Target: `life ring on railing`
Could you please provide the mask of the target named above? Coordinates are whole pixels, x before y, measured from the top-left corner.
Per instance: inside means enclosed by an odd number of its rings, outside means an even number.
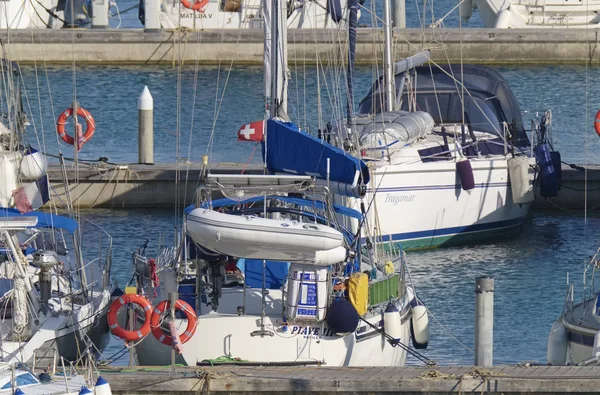
[[[138,340],[148,335],[151,329],[152,305],[145,297],[133,294],[124,294],[114,300],[110,306],[107,318],[110,330],[116,336],[130,342]],[[145,313],[145,318],[143,326],[137,330],[126,330],[117,324],[117,314],[121,307],[128,303],[131,303],[137,305],[142,308]]]
[[[595,130],[598,135],[600,136],[600,109],[596,114],[594,125]]]
[[[152,332],[155,338],[162,343],[168,346],[173,346],[172,336],[167,336],[161,327],[160,322],[162,314],[170,308],[167,299],[158,304],[154,309],[151,319],[151,324]],[[197,317],[191,306],[186,302],[182,300],[177,300],[175,304],[175,309],[182,311],[185,314],[188,321],[187,328],[180,338],[181,344],[186,343],[194,334],[196,329]]]
[[[75,138],[66,133],[65,128],[67,121],[73,114],[73,108],[69,108],[61,113],[57,121],[56,125],[57,133],[65,143],[72,145],[75,143]],[[92,138],[95,130],[95,123],[94,119],[90,113],[85,109],[81,107],[77,107],[77,115],[83,117],[86,121],[86,130],[81,139],[83,144],[88,141]]]
[[[192,4],[189,0],[181,0],[181,4],[186,8],[191,9],[191,10],[203,13],[205,12],[205,9],[209,2],[209,0],[200,0]]]

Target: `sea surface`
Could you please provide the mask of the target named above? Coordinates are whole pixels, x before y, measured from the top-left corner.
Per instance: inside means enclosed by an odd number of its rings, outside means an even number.
[[[234,162],[259,161],[260,152],[253,143],[238,143],[236,133],[243,124],[264,118],[263,69],[257,66],[232,67],[228,65],[196,67],[193,63],[182,67],[160,66],[98,66],[65,67],[23,66],[25,108],[32,125],[27,133],[30,143],[53,155],[61,151],[67,157],[73,157],[73,147],[63,143],[56,134],[55,122],[62,111],[71,106],[74,94],[80,105],[90,111],[96,121],[96,131],[92,140],[85,145],[79,155],[81,160],[95,160],[103,156],[116,163],[137,162],[137,99],[147,85],[154,99],[154,156],[156,162],[197,161],[206,153],[213,162]],[[600,80],[600,67],[570,66],[508,66],[498,67],[520,103],[525,127],[529,128],[532,119],[538,119],[546,109],[552,110],[554,147],[562,152],[563,160],[572,163],[598,162],[600,139],[593,130],[595,114],[600,108],[600,90],[596,89]],[[338,67],[321,68],[318,74],[316,67],[290,63],[288,114],[293,121],[314,134],[319,127],[344,117],[346,105],[343,78]],[[355,106],[367,94],[377,74],[375,68],[362,66],[355,71]],[[320,99],[322,111],[318,111],[318,95]]]
[[[236,132],[240,126],[263,117],[263,73],[260,67],[195,67],[191,63],[181,68],[165,66],[123,67],[46,67],[23,66],[24,95],[29,121],[28,142],[50,154],[64,153],[69,158],[74,149],[59,141],[55,132],[55,121],[59,113],[71,104],[75,84],[77,101],[94,115],[97,126],[95,135],[79,154],[79,159],[92,161],[107,156],[112,163],[137,162],[137,99],[144,86],[148,86],[154,98],[155,114],[155,158],[156,162],[197,161],[207,152],[213,162],[242,162],[259,160],[255,144],[236,142]],[[473,359],[475,278],[482,275],[494,276],[496,283],[495,302],[494,363],[515,363],[526,360],[545,362],[547,336],[551,326],[562,310],[568,272],[574,283],[580,284],[584,261],[595,252],[600,240],[600,217],[589,215],[586,222],[582,212],[533,212],[519,237],[484,245],[442,249],[409,254],[409,263],[417,292],[431,311],[431,341],[424,355],[443,364],[473,364]],[[600,104],[600,92],[595,88],[600,77],[600,69],[581,66],[542,66],[538,67],[507,66],[499,68],[520,102],[526,121],[547,109],[553,109],[554,143],[566,162],[582,164],[599,162],[600,139],[593,130],[594,116]],[[89,210],[81,213],[113,235],[113,276],[123,288],[132,275],[131,253],[146,241],[150,240],[150,253],[154,254],[159,241],[169,245],[177,222],[175,210]],[[290,64],[289,116],[303,127],[314,132],[318,128],[317,83],[321,86],[322,125],[344,115],[344,93],[335,87],[336,72]],[[368,92],[375,73],[371,67],[359,67],[356,73],[356,103]],[[123,348],[123,342],[114,338],[105,354],[106,358]],[[116,363],[127,364],[126,357]]]

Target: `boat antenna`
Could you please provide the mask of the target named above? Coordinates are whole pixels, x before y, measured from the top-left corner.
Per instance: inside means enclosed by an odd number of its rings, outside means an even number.
[[[348,0],[349,18],[348,17],[349,25],[348,31],[349,33],[349,47],[348,54],[347,77],[348,92],[347,109],[347,126],[348,130],[351,130],[353,122],[354,105],[353,88],[353,76],[355,60],[355,54],[356,50],[358,10],[359,5],[358,0]]]

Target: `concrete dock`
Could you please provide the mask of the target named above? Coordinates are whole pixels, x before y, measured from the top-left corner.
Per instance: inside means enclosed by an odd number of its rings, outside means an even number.
[[[109,208],[113,209],[152,208],[173,208],[176,201],[181,205],[193,202],[194,192],[201,182],[202,164],[166,164],[144,165],[135,164],[119,165],[100,164],[96,165],[80,165],[78,171],[69,166],[67,173],[72,199],[81,208]],[[596,210],[600,209],[600,165],[587,166],[587,172],[563,165],[562,173],[563,185],[557,197],[546,199],[537,194],[532,208],[539,210],[562,210],[576,212],[584,210],[586,177],[587,179],[587,210]],[[55,193],[60,197],[54,201],[58,207],[64,207],[65,198],[65,187],[60,167],[51,165],[48,173]],[[256,174],[262,171],[261,165],[251,165],[246,168],[243,164],[229,163],[213,164],[210,171],[214,174],[246,171],[245,174]]]
[[[263,64],[263,29],[226,30],[220,31],[190,31],[186,30],[147,32],[141,29],[73,29],[53,30],[37,29],[5,31],[0,32],[0,39],[4,46],[8,58],[25,63],[44,62],[51,64],[70,64],[74,61],[78,64],[172,64],[198,61],[202,65],[234,62],[234,64]],[[558,64],[562,63],[597,64],[600,60],[598,45],[600,41],[598,29],[551,29],[551,35],[549,29],[398,29],[394,30],[395,58],[400,59],[414,54],[422,49],[430,49],[435,62],[458,62],[490,64]],[[288,54],[290,64],[296,62],[304,64],[339,62],[345,58],[347,35],[345,30],[290,29],[288,33]],[[381,63],[384,37],[382,29],[360,28],[358,34],[356,62],[362,64]]]
[[[123,369],[113,368],[99,373],[110,383],[113,394],[180,394],[217,393],[239,394],[248,393],[290,393],[305,392],[325,394],[336,393],[367,393],[371,394],[390,393],[413,394],[483,393],[488,394],[532,394],[597,393],[600,386],[600,367],[544,366],[519,366],[471,367],[363,367],[256,367],[234,366],[203,368],[178,368],[173,376],[167,368],[147,368]]]

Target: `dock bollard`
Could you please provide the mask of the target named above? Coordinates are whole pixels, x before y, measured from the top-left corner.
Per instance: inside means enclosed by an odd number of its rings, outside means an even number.
[[[138,162],[141,164],[153,164],[153,99],[146,85],[138,101]]]
[[[494,277],[483,276],[476,279],[476,286],[475,293],[476,297],[475,308],[475,353],[474,366],[493,366],[493,331],[494,309]]]

